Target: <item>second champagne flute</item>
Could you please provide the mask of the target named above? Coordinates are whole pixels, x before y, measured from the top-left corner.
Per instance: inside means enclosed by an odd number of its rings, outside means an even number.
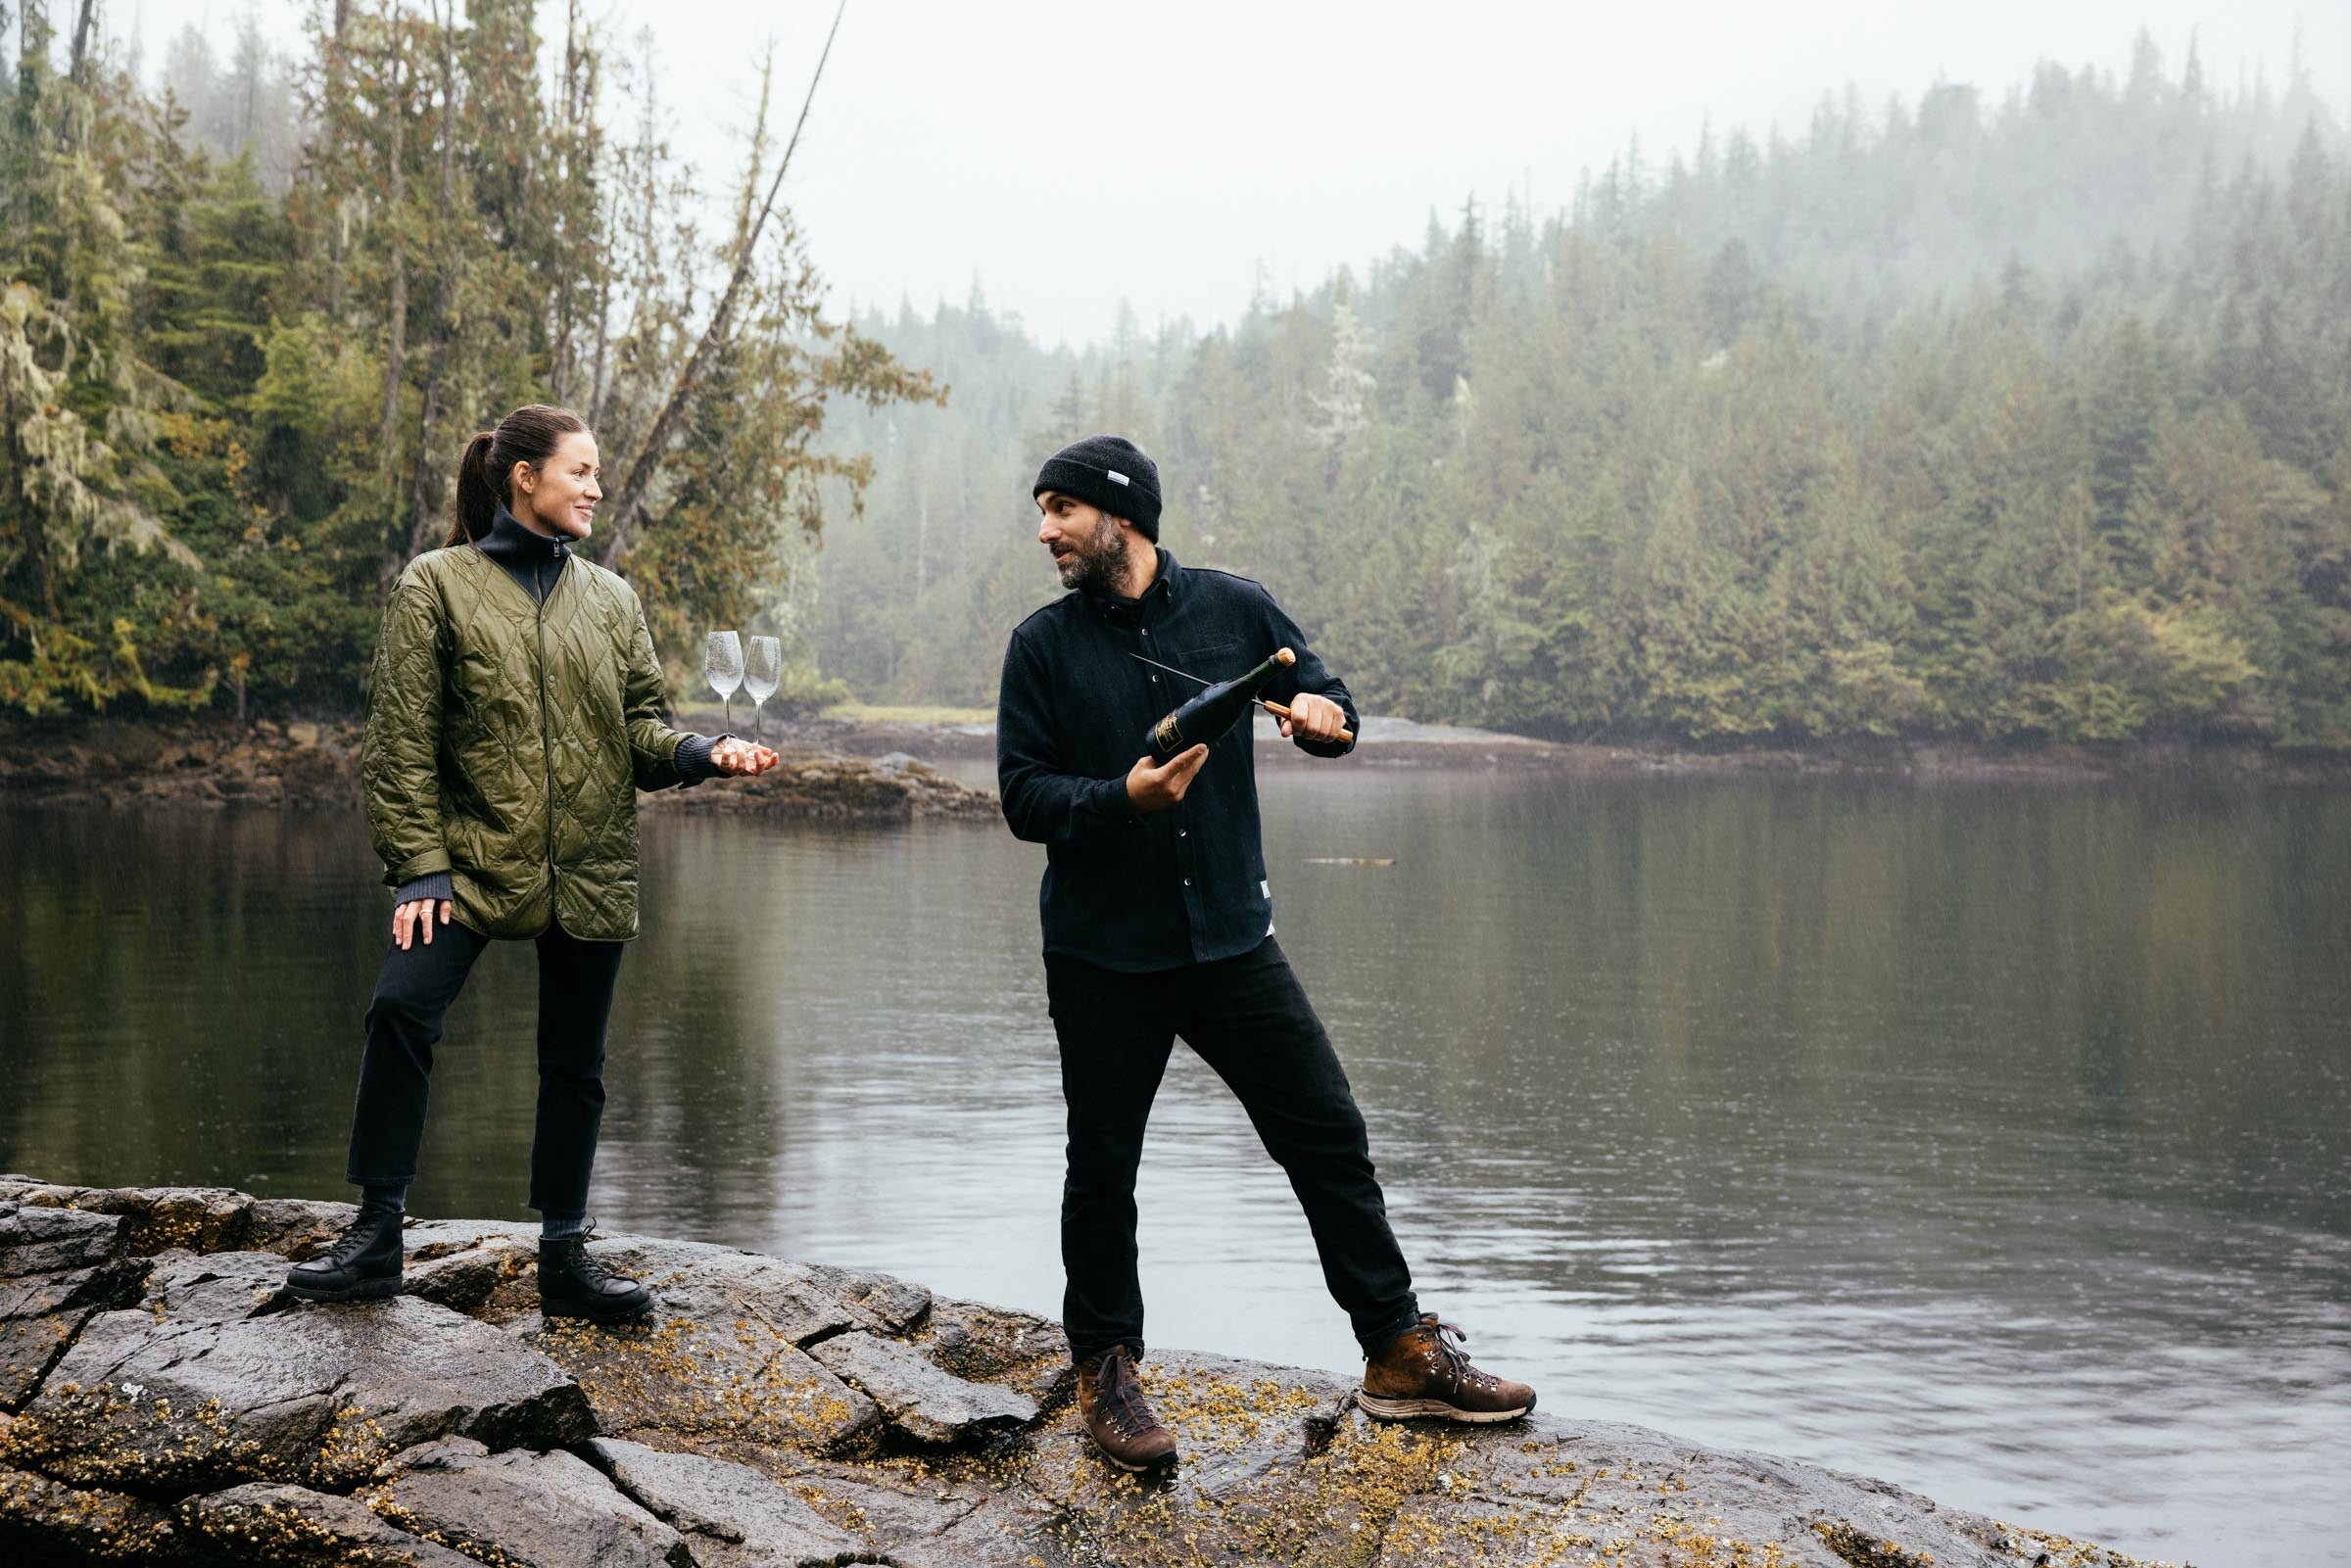
[[[722,697],[726,705],[725,728],[731,731],[731,702],[733,694],[743,685],[744,669],[743,645],[738,631],[729,630],[710,633],[706,643],[705,670],[708,683]]]
[[[755,736],[763,739],[763,704],[779,688],[781,672],[781,642],[779,637],[754,635],[749,641],[744,688],[755,701]]]

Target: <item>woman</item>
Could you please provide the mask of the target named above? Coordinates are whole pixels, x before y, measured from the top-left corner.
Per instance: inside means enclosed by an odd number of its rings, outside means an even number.
[[[766,771],[777,754],[730,736],[711,739],[666,727],[661,675],[639,600],[624,580],[574,553],[601,495],[597,444],[581,419],[564,409],[528,404],[470,442],[459,466],[456,518],[445,546],[410,561],[392,592],[372,671],[361,766],[373,841],[394,892],[393,936],[368,1011],[347,1178],[364,1194],[356,1219],[328,1254],[293,1266],[287,1288],[305,1301],[389,1297],[401,1288],[405,1194],[416,1170],[435,1041],[471,966],[494,938],[534,938],[539,954],[538,1092],[529,1204],[543,1215],[538,1276],[545,1314],[617,1321],[650,1311],[651,1293],[588,1257],[586,1201],[601,1111],[606,1023],[623,943],[638,934],[636,791]]]

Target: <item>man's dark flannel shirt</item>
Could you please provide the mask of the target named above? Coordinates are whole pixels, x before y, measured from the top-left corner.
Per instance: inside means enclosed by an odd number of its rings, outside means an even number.
[[[1157,971],[1235,956],[1258,947],[1271,930],[1271,902],[1262,851],[1249,720],[1217,740],[1182,801],[1145,817],[1134,812],[1125,776],[1146,749],[1147,729],[1202,687],[1129,657],[1135,652],[1212,683],[1241,676],[1284,645],[1298,654],[1296,665],[1277,673],[1262,694],[1279,702],[1307,690],[1337,701],[1352,732],[1359,726],[1347,689],[1307,646],[1302,633],[1259,583],[1219,571],[1183,569],[1163,548],[1156,580],[1137,601],[1075,592],[1030,615],[1012,634],[1002,671],[997,721],[998,771],[1002,811],[1017,837],[1047,845],[1048,862],[1039,892],[1045,949],[1125,973]],[[1316,756],[1343,756],[1352,743],[1295,741]]]

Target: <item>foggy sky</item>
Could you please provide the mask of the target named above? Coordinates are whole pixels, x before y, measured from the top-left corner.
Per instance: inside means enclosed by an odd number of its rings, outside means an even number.
[[[2123,72],[2142,23],[2176,73],[2193,36],[2209,82],[2226,88],[2259,71],[2282,84],[2298,18],[2305,65],[2338,114],[2351,104],[2351,5],[2289,0],[1968,1],[1921,16],[1882,0],[1810,0],[1783,6],[1689,0],[1602,8],[1523,3],[1272,0],[1119,4],[1049,0],[852,0],[788,188],[838,305],[963,302],[978,279],[994,307],[1017,311],[1047,342],[1102,339],[1127,299],[1147,332],[1161,318],[1230,319],[1262,282],[1278,298],[1420,238],[1431,207],[1451,218],[1471,192],[1495,208],[1514,189],[1543,212],[1567,203],[1581,169],[1602,167],[1636,133],[1655,167],[1695,146],[1702,123],[1801,132],[1823,91],[1853,82],[1873,108],[1944,80],[1974,84],[1995,101],[2042,59]],[[715,192],[738,177],[762,48],[776,48],[779,134],[789,129],[832,11],[832,0],[600,0],[613,49],[634,52],[649,28],[674,148]],[[294,0],[139,0],[149,72],[181,24],[205,19],[224,53],[228,20],[248,8],[293,49]],[[112,0],[109,30],[126,37],[134,7]],[[543,0],[544,28],[560,30],[560,0]]]

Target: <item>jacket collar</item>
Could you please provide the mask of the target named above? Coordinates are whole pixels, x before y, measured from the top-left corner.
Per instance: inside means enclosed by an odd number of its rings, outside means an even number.
[[[530,572],[540,565],[552,563],[559,568],[570,551],[566,540],[538,534],[520,523],[505,505],[500,504],[492,529],[474,542],[483,553],[511,571]]]
[[[1181,584],[1182,570],[1174,556],[1163,547],[1156,547],[1157,573],[1151,585],[1136,598],[1124,598],[1104,593],[1088,591],[1081,595],[1098,615],[1115,625],[1128,628],[1138,624],[1150,614],[1164,611],[1177,601],[1183,590]]]

